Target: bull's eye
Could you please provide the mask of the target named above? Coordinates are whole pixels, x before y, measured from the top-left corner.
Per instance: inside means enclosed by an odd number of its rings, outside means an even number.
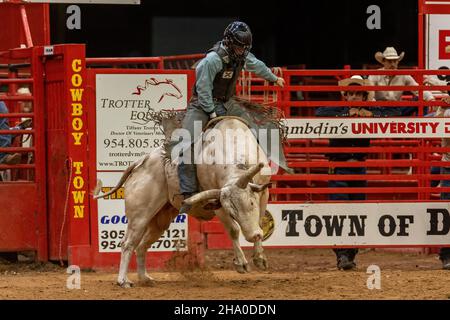
[[[251,199],[250,202],[251,206],[254,206],[254,203]]]

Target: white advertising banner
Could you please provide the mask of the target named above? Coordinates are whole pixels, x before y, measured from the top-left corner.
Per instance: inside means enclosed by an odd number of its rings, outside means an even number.
[[[288,139],[294,139],[338,138],[437,138],[450,137],[450,118],[352,118],[300,118],[296,119],[285,119],[288,130]]]
[[[163,110],[178,110],[187,108],[187,74],[96,74],[96,119],[97,157],[97,170],[125,170],[132,162],[161,145],[164,136],[161,130],[149,117],[151,112]]]
[[[384,203],[304,204],[269,204],[264,219],[264,239],[263,243],[264,247],[288,246],[301,247],[353,245],[353,246],[432,245],[445,245],[450,246],[450,203]],[[251,246],[241,235],[240,241],[243,246]]]
[[[439,69],[443,67],[450,68],[450,15],[446,14],[431,14],[427,16],[427,37],[426,64],[428,69]]]
[[[118,192],[108,197],[98,199],[98,228],[99,252],[121,252],[121,241],[125,234],[128,221],[125,215],[125,206],[123,198],[123,187]],[[188,219],[186,215],[178,215],[172,222],[167,230],[163,234],[160,239],[153,244],[149,250],[153,252],[170,251],[183,251],[187,250],[188,231]],[[102,192],[107,192],[115,186],[121,177],[122,172],[97,172],[97,178],[102,180],[104,186]]]

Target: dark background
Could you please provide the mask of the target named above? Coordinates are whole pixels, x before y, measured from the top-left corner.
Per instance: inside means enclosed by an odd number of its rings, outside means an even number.
[[[374,58],[375,51],[383,51],[386,46],[394,46],[399,52],[406,51],[402,65],[417,65],[417,19],[418,5],[416,0],[338,0],[278,1],[264,2],[228,0],[224,1],[144,1],[139,5],[81,5],[81,30],[67,30],[66,25],[66,5],[51,5],[51,33],[52,43],[86,43],[88,57],[150,56],[186,54],[204,52],[220,39],[226,25],[237,18],[249,24],[254,36],[252,52],[269,66],[293,66],[305,63],[308,68],[341,68],[348,63],[353,68],[358,68],[367,63],[377,64]],[[381,30],[369,30],[366,26],[366,21],[369,16],[366,11],[369,5],[378,5],[381,10]]]

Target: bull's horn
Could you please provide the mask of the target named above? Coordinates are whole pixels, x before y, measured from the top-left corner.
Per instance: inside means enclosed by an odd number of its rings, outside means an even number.
[[[205,201],[211,199],[220,199],[220,195],[221,191],[220,189],[214,189],[210,190],[204,191],[194,195],[189,198],[184,200],[183,203],[190,204],[188,205],[193,205],[199,202]]]
[[[236,185],[240,188],[244,189],[248,186],[247,185],[258,172],[264,167],[264,163],[260,162],[262,163],[256,164],[258,165],[253,166],[249,169],[237,180]]]
[[[93,194],[94,196],[98,196],[100,192],[103,185],[101,180],[99,179],[97,179],[97,183],[95,189],[94,187]]]
[[[257,192],[261,192],[265,190],[267,188],[272,184],[270,181],[269,183],[262,185],[253,183],[249,183],[250,188],[251,186],[252,191]]]

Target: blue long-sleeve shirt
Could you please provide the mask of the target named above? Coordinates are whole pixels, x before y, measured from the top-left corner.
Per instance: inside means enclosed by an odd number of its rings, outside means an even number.
[[[11,145],[12,137],[11,135],[4,134],[0,134],[0,147],[8,147]],[[4,117],[0,118],[0,130],[10,130],[8,118],[2,118]],[[5,103],[2,101],[0,101],[0,114],[6,114],[9,112],[7,108]]]
[[[202,59],[196,68],[196,90],[199,104],[206,113],[211,113],[215,108],[212,92],[213,92],[213,83],[216,75],[222,70],[223,64],[221,58],[216,52],[212,51],[207,54],[206,57]],[[273,74],[269,68],[261,61],[256,58],[252,53],[249,53],[246,58],[244,66],[244,69],[248,71],[253,72],[258,76],[266,80],[273,82],[277,81],[277,76]]]

